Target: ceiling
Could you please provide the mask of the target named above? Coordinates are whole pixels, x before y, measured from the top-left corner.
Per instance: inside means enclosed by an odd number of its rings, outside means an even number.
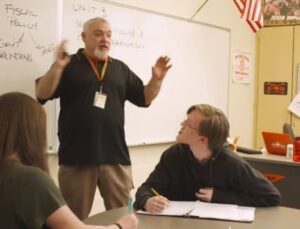
[[[113,0],[108,2],[113,2],[125,5],[133,6],[139,8],[147,9],[152,11],[159,12],[165,14],[172,15],[188,19],[191,19],[200,7],[204,4],[203,8],[204,6],[210,2],[215,1],[217,0]]]

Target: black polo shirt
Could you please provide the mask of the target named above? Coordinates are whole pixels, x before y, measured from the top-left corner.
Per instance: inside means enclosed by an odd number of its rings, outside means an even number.
[[[61,107],[58,124],[58,135],[60,143],[59,150],[59,164],[69,165],[100,164],[118,164],[130,165],[130,161],[128,149],[125,141],[124,124],[124,104],[126,100],[138,106],[145,107],[144,88],[142,80],[130,70],[128,66],[119,60],[111,58],[109,58],[106,72],[102,81],[99,81],[89,62],[83,53],[83,49],[79,49],[78,52],[71,57],[71,61],[64,70],[59,86],[51,99],[59,97]],[[107,95],[105,109],[99,108],[93,105],[95,94],[100,88],[101,83],[103,93]]]

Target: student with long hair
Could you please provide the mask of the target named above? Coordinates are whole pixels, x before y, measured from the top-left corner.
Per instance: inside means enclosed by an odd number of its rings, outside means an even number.
[[[35,229],[44,228],[60,229],[65,228],[90,228],[133,229],[137,228],[138,219],[132,214],[124,216],[115,223],[106,227],[100,226],[89,226],[82,223],[72,212],[66,204],[60,192],[52,180],[48,175],[48,167],[45,153],[46,147],[46,115],[44,110],[41,105],[29,96],[21,93],[14,92],[0,95],[0,228],[8,228],[12,229],[25,228]]]

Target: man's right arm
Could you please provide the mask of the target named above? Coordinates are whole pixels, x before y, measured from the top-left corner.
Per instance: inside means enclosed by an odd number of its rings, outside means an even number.
[[[57,63],[54,63],[49,70],[44,76],[39,79],[36,85],[36,97],[40,99],[45,100],[52,96],[58,86],[58,85],[60,81],[63,69],[57,66]]]
[[[138,189],[135,196],[136,198],[134,205],[134,208],[137,210],[142,209],[151,212],[159,212],[168,205],[168,197],[169,199],[168,191],[170,188],[170,183],[171,183],[169,174],[170,174],[169,168],[172,166],[172,159],[165,154],[168,152],[164,152],[161,157],[159,162],[146,180]],[[151,208],[158,203],[160,205],[159,208]],[[159,193],[159,199],[155,194],[152,189]]]
[[[36,85],[36,98],[44,100],[50,98],[53,94],[57,88],[61,79],[62,73],[67,64],[70,62],[70,58],[66,53],[65,49],[66,41],[62,41],[56,51],[56,60],[54,64],[52,65],[50,69],[44,76],[39,79]]]

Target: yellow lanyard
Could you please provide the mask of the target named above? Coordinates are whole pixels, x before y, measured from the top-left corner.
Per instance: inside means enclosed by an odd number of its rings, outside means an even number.
[[[92,60],[86,52],[87,51],[83,51],[84,56],[85,55],[89,62],[97,77],[99,81],[102,81],[104,77],[106,72],[108,59],[106,59],[100,75],[98,70],[98,66],[96,66]]]

